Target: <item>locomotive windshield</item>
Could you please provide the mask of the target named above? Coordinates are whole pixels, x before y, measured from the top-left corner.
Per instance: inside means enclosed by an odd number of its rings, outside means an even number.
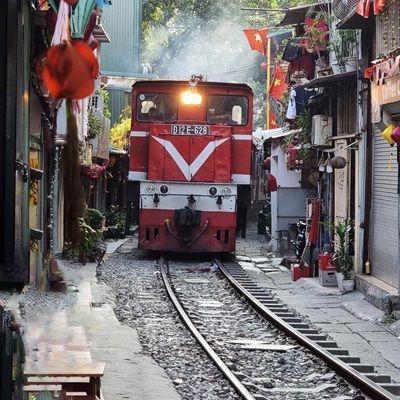
[[[214,124],[243,125],[247,125],[248,113],[248,102],[247,97],[241,96],[215,95],[211,95],[208,97],[207,108],[207,119],[209,123]]]
[[[177,117],[177,111],[178,103],[175,95],[171,94],[161,93],[139,93],[137,99],[137,121],[176,121]]]
[[[182,116],[177,114],[183,110],[179,110],[179,99],[177,94],[169,93],[156,93],[142,92],[137,95],[136,119],[140,122],[176,122]],[[206,121],[210,124],[239,125],[246,125],[248,122],[248,100],[246,96],[230,95],[210,95],[207,96],[206,105]],[[197,115],[197,120],[204,120],[204,113],[203,116]],[[193,119],[193,115],[188,118],[183,119]],[[183,108],[186,110],[187,106]]]

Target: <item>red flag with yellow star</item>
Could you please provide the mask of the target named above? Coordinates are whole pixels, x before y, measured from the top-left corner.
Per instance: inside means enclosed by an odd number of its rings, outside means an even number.
[[[275,129],[280,127],[280,126],[277,121],[276,118],[275,114],[271,111],[270,110],[269,124],[269,128],[271,129]]]
[[[269,95],[273,97],[277,100],[279,100],[285,92],[286,91],[288,86],[285,82],[286,74],[282,67],[278,64],[276,64],[272,80],[269,91]]]
[[[251,49],[254,50],[259,51],[260,54],[265,55],[266,53],[266,46],[268,34],[268,28],[263,28],[261,29],[247,29],[243,30],[249,42]]]

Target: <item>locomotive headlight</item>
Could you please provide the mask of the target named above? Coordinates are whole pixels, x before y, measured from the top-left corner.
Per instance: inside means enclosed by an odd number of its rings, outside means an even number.
[[[209,193],[211,196],[215,196],[217,193],[217,188],[215,187],[210,187],[209,189]]]
[[[155,193],[156,191],[156,186],[153,184],[148,184],[145,189],[146,193],[150,195]]]
[[[163,194],[166,194],[167,193],[169,189],[167,185],[162,185],[160,188],[160,192]]]
[[[202,97],[200,94],[193,90],[191,90],[183,92],[181,99],[182,100],[183,104],[190,105],[200,105],[202,102]]]
[[[231,188],[227,187],[224,187],[221,192],[223,196],[227,196],[231,195],[232,191]]]

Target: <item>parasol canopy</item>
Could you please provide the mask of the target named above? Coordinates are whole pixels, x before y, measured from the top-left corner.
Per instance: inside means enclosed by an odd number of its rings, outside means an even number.
[[[75,8],[71,17],[71,37],[74,39],[83,39],[85,30],[86,27],[93,10],[96,4],[96,0],[79,0]]]

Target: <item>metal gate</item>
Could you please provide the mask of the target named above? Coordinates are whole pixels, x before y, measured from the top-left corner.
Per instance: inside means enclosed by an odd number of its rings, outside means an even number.
[[[370,249],[371,249],[371,259],[372,275],[397,288],[399,287],[399,233],[398,210],[399,206],[398,185],[398,166],[396,158],[396,147],[390,147],[378,130],[374,136],[373,182],[372,183],[372,207],[371,214],[372,225]]]

